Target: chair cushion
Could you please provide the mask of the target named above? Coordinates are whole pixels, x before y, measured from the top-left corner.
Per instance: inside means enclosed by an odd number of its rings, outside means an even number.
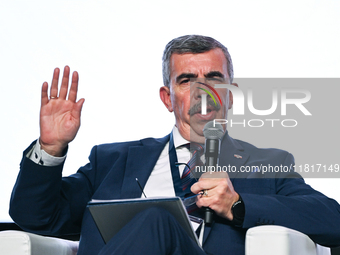
[[[0,231],[0,249],[2,254],[11,255],[44,255],[49,254],[54,255],[76,255],[78,250],[78,242],[70,241],[58,238],[46,237],[21,231],[14,231],[11,230],[7,231]]]
[[[266,225],[251,228],[247,231],[246,238],[246,255],[297,255],[295,254],[304,255],[330,255],[330,249],[326,247],[320,246],[316,244],[306,235],[300,232],[281,226]]]

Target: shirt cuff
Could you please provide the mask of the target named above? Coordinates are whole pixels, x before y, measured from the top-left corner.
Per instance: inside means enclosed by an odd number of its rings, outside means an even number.
[[[36,143],[32,148],[27,154],[26,157],[27,157],[31,160],[37,164],[47,166],[56,166],[61,164],[65,161],[66,157],[66,153],[64,156],[60,157],[56,157],[49,154],[42,150],[40,145],[39,138]]]

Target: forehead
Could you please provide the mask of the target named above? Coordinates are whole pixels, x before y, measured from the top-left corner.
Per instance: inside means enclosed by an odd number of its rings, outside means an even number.
[[[191,73],[197,75],[197,77],[202,77],[212,71],[218,71],[225,75],[225,78],[228,78],[227,67],[227,61],[224,54],[222,50],[218,48],[206,52],[195,54],[190,53],[182,54],[173,54],[170,60],[171,72],[170,74],[171,80],[184,73]]]

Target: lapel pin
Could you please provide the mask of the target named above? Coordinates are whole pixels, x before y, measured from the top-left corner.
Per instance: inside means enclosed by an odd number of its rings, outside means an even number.
[[[242,156],[238,155],[239,154],[234,154],[234,157],[239,158],[237,159],[242,159]]]

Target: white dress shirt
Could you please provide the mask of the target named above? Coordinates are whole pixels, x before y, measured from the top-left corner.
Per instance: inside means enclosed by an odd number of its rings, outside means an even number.
[[[147,182],[144,188],[144,192],[147,197],[164,196],[175,196],[175,192],[172,177],[170,165],[169,154],[169,142],[167,142]],[[172,131],[174,144],[176,151],[178,163],[187,163],[191,158],[190,151],[187,149],[188,148],[181,146],[190,142],[183,138],[179,132],[177,127],[175,125]],[[179,173],[181,177],[185,166],[179,166]]]

